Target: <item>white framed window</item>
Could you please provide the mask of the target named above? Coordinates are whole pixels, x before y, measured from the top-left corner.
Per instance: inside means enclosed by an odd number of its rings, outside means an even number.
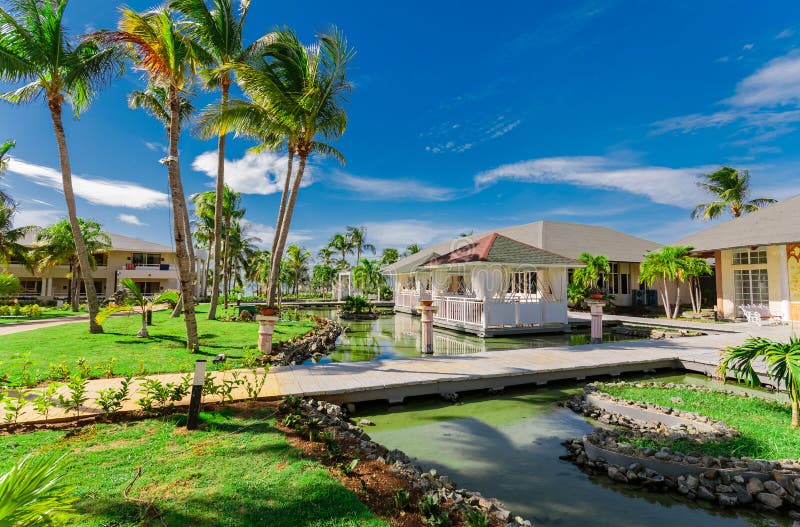
[[[733,265],[748,265],[767,264],[767,252],[765,249],[753,250],[737,250],[733,252]]]
[[[509,282],[508,293],[517,294],[536,294],[538,290],[537,285],[537,274],[535,271],[531,272],[516,272],[512,273]]]
[[[763,269],[738,269],[734,270],[734,299],[736,306],[753,304],[760,305],[769,305],[769,297],[768,270]]]
[[[610,269],[611,271],[609,279],[609,292],[612,294],[630,294],[630,274],[626,272],[620,272],[620,263],[610,263]]]

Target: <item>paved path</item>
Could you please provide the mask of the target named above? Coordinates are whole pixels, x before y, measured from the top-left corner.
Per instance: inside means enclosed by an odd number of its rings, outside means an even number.
[[[259,393],[260,398],[273,399],[292,394],[318,397],[340,402],[353,402],[382,399],[398,402],[409,396],[503,387],[522,384],[543,384],[553,380],[578,379],[599,375],[649,371],[659,368],[686,368],[692,371],[708,373],[715,371],[721,349],[741,343],[750,334],[785,340],[792,332],[789,326],[753,327],[747,332],[741,331],[654,341],[620,342],[592,345],[496,351],[454,356],[435,356],[412,359],[377,360],[368,362],[278,367],[269,372],[240,370],[214,373],[215,383],[230,382],[235,376],[254,385],[261,376],[266,375],[266,381]],[[121,378],[90,380],[87,386],[88,401],[81,413],[98,413],[100,409],[95,401],[100,390],[119,387]],[[141,398],[141,381],[135,381],[132,389],[133,397],[125,403],[124,410],[139,410],[135,401]],[[19,419],[26,422],[41,421],[42,417],[33,411],[32,405],[28,405]],[[178,383],[185,374],[165,374],[150,376],[164,383],[169,382]],[[232,392],[233,398],[239,400],[248,398],[246,387],[239,387]],[[53,408],[50,414],[51,419],[70,418],[62,410]],[[36,390],[27,394],[28,398],[35,398]],[[66,387],[61,387],[60,393],[67,394]],[[209,397],[209,402],[219,397]]]
[[[88,321],[88,315],[76,315],[64,317],[29,321],[0,324],[0,336],[29,331],[46,327],[55,326],[83,321]]]

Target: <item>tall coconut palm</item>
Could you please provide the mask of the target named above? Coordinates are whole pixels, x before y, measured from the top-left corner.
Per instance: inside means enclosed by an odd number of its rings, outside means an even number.
[[[257,285],[257,294],[261,294],[265,289],[269,277],[270,261],[270,253],[265,250],[255,252],[250,256],[247,271],[247,278]]]
[[[15,227],[13,220],[16,211],[16,207],[13,202],[0,200],[0,263],[7,272],[10,261],[19,261],[25,263],[30,269],[31,265],[28,248],[21,243],[27,233],[32,232],[36,227],[30,226]]]
[[[333,249],[329,246],[324,246],[317,252],[317,257],[321,265],[328,266],[332,266],[333,260],[332,258],[334,253]]]
[[[310,252],[300,246],[294,245],[287,246],[286,255],[286,261],[292,270],[293,290],[296,297],[299,295],[299,282],[301,277],[308,273],[309,269],[309,264],[312,257]]]
[[[751,385],[760,386],[761,382],[754,363],[764,361],[768,368],[768,374],[774,382],[777,388],[785,388],[790,394],[792,412],[791,423],[792,428],[800,428],[800,338],[792,336],[787,343],[772,341],[762,337],[748,339],[743,345],[725,349],[718,369],[723,380],[729,371],[733,372],[737,380],[746,382]]]
[[[390,265],[397,262],[400,258],[399,251],[395,248],[384,248],[381,257],[381,265]]]
[[[330,145],[319,140],[335,140],[345,132],[348,118],[342,104],[351,87],[347,79],[347,67],[354,54],[342,32],[333,27],[319,37],[314,45],[304,46],[291,30],[276,32],[264,49],[264,60],[252,65],[246,64],[237,68],[238,77],[245,92],[255,94],[255,98],[269,101],[277,120],[290,129],[287,138],[294,148],[298,161],[285,211],[275,233],[278,239],[273,252],[273,262],[281,261],[299,191],[309,156],[315,152],[325,155],[331,155],[343,161],[341,154]],[[274,264],[271,274],[267,302],[274,303],[280,268]]]
[[[373,255],[376,254],[376,249],[374,245],[367,242],[366,235],[366,227],[347,226],[347,234],[346,234],[350,241],[356,252],[356,263],[361,262],[361,258],[362,252],[367,251],[371,252]]]
[[[680,304],[680,283],[683,278],[686,258],[692,247],[688,246],[663,246],[658,250],[647,253],[644,260],[640,266],[640,280],[651,286],[657,282],[661,282],[660,294],[667,318],[677,318]],[[670,311],[671,303],[669,291],[669,286],[672,281],[676,287],[676,298],[674,312]]]
[[[234,65],[245,60],[251,49],[246,49],[243,44],[243,28],[251,0],[241,0],[237,14],[231,0],[211,0],[211,8],[206,0],[171,0],[170,6],[188,18],[187,31],[212,57],[212,61],[200,72],[208,90],[219,89],[221,94],[220,108],[223,112],[227,108],[232,81],[232,71]],[[222,212],[223,206],[226,133],[219,132],[217,140],[216,214],[214,220],[213,252],[214,268],[212,283],[211,303],[208,315],[208,319],[215,319],[220,286],[220,262],[222,238],[223,217]]]
[[[37,232],[36,241],[33,248],[35,260],[40,271],[47,269],[66,262],[69,266],[71,274],[69,293],[70,301],[73,311],[78,311],[80,296],[79,280],[81,276],[93,282],[91,271],[96,268],[95,255],[107,252],[112,246],[109,234],[103,231],[101,225],[97,222],[78,218],[82,238],[89,254],[89,267],[84,269],[80,261],[71,231],[69,220],[62,220]]]
[[[714,201],[696,205],[691,214],[691,218],[708,221],[719,217],[728,209],[734,218],[738,218],[743,214],[755,211],[764,206],[775,202],[776,200],[769,198],[750,198],[750,175],[748,170],[740,170],[725,166],[712,173],[702,175],[697,183],[700,188],[706,191],[714,197]]]
[[[63,189],[68,215],[80,265],[89,269],[89,255],[80,231],[73,187],[71,166],[62,117],[64,103],[70,104],[77,116],[87,108],[99,89],[111,79],[123,72],[123,64],[118,49],[103,46],[95,40],[87,39],[78,42],[68,37],[63,22],[64,12],[69,0],[9,0],[10,12],[0,7],[0,81],[25,84],[15,90],[0,94],[0,98],[18,104],[30,102],[41,94],[47,104],[58,147]],[[99,307],[91,276],[85,276],[85,285],[89,314],[89,333],[101,333],[103,328],[95,320]]]
[[[341,256],[338,266],[343,269],[348,267],[347,256],[349,254],[353,254],[354,250],[354,247],[349,237],[344,234],[338,233],[333,235],[327,246],[332,250],[338,252]]]
[[[181,96],[186,94],[195,74],[196,68],[211,61],[209,55],[185,34],[181,32],[170,11],[164,7],[142,13],[138,13],[128,8],[122,8],[117,30],[97,33],[97,38],[104,42],[116,44],[130,52],[135,58],[136,65],[148,73],[150,85],[166,89],[169,112],[169,142],[168,157],[162,160],[166,165],[173,208],[174,234],[188,350],[193,352],[199,349],[192,277],[194,265],[191,256],[192,245],[188,222],[188,214],[180,171],[179,152],[179,141],[181,130]]]
[[[363,257],[357,266],[352,269],[353,284],[365,294],[374,289],[377,290],[384,282],[384,277],[380,270],[380,263],[376,260],[369,260]]]

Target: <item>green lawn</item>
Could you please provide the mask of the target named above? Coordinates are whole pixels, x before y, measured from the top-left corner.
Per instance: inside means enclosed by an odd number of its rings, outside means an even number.
[[[134,337],[141,324],[141,317],[137,315],[108,318],[104,324],[105,334],[93,335],[88,333],[88,322],[80,322],[44,328],[8,335],[0,336],[0,376],[7,374],[11,383],[31,384],[55,377],[50,373],[51,365],[66,365],[73,373],[77,371],[77,361],[84,359],[90,370],[90,377],[108,376],[109,365],[113,375],[140,374],[190,371],[196,359],[213,357],[220,352],[228,356],[227,367],[240,367],[245,356],[254,354],[258,337],[258,324],[254,322],[229,322],[206,320],[208,304],[198,306],[198,320],[201,351],[195,354],[188,353],[185,348],[185,328],[183,318],[171,318],[169,310],[154,312],[153,318],[154,325],[149,327],[151,338],[143,339]],[[274,342],[284,342],[314,329],[314,322],[280,322],[275,329]]]
[[[747,398],[720,393],[677,388],[669,389],[652,387],[640,388],[626,386],[603,386],[602,390],[615,396],[637,401],[647,402],[694,412],[722,421],[740,431],[741,436],[729,441],[700,445],[682,440],[672,444],[657,444],[647,443],[647,446],[668,446],[685,453],[693,451],[715,455],[742,456],[765,459],[800,459],[800,430],[794,430],[790,427],[791,411],[790,407],[784,403],[753,397]],[[670,400],[677,396],[684,401],[678,404]]]
[[[51,319],[67,317],[77,315],[85,315],[85,312],[74,312],[70,310],[61,310],[53,308],[42,308],[40,317],[26,317],[4,316],[0,317],[0,324],[19,323],[29,321]]]
[[[305,527],[388,526],[376,517],[347,489],[317,462],[302,458],[299,452],[288,444],[283,434],[273,426],[270,407],[255,410],[249,417],[236,416],[234,409],[200,414],[206,425],[204,430],[188,433],[182,426],[182,416],[111,425],[95,425],[71,434],[60,431],[48,431],[0,437],[0,471],[5,472],[19,458],[30,452],[68,453],[67,481],[79,497],[77,515],[67,519],[66,525],[130,527],[162,524],[157,518],[142,518],[144,508],[123,498],[123,491],[133,478],[137,467],[143,467],[143,472],[130,491],[130,497],[150,502],[157,508],[167,526],[236,526]]]

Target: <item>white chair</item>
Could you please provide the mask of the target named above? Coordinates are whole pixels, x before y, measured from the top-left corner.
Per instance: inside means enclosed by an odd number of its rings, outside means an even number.
[[[756,311],[749,305],[740,305],[739,307],[747,321],[749,325],[750,324],[762,325],[762,319],[760,314]]]

